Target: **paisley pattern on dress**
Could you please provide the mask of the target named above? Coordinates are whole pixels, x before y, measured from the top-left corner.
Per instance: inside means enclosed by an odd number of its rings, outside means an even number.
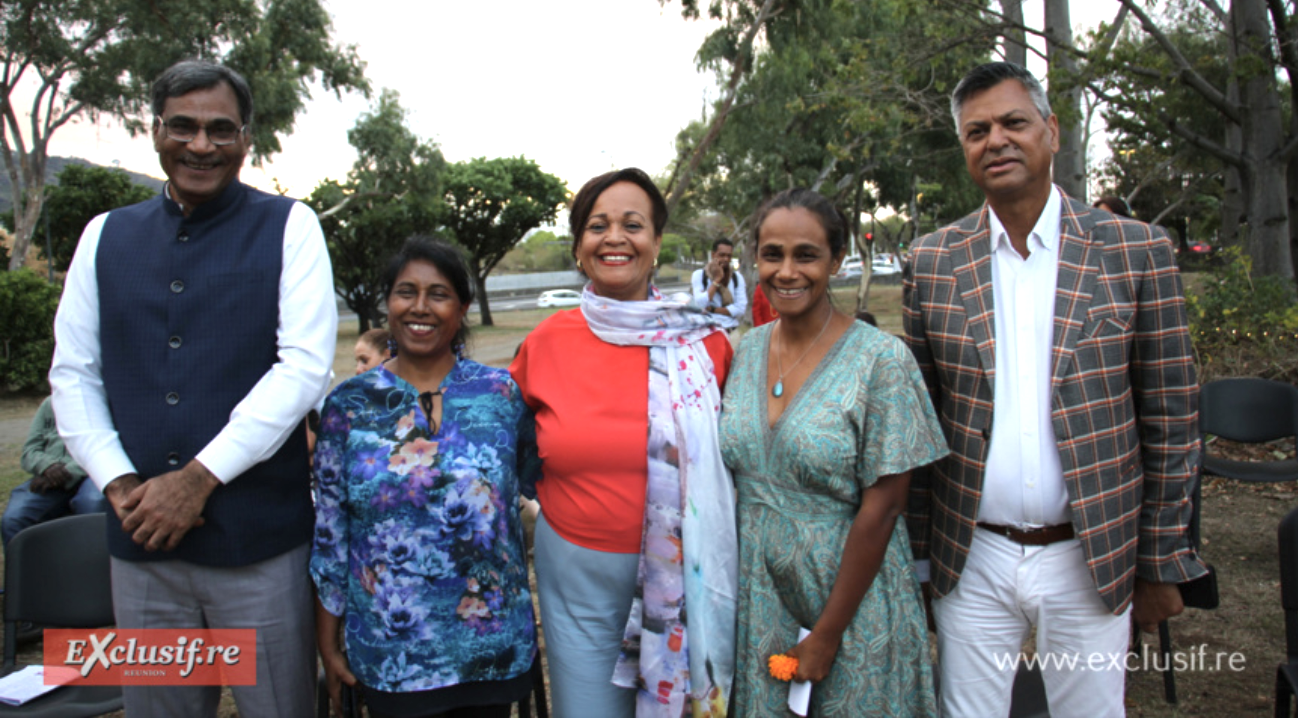
[[[767,360],[773,323],[751,330],[739,348],[726,389],[720,430],[723,457],[735,478],[739,499],[740,584],[737,668],[732,708],[735,715],[785,716],[789,684],[769,676],[767,659],[796,645],[799,627],[813,628],[833,587],[849,529],[860,507],[862,492],[883,476],[905,472],[946,456],[947,447],[916,364],[900,340],[858,321],[841,336],[792,399],[773,428],[768,422]],[[937,714],[927,629],[904,521],[898,519],[885,553],[883,564],[847,630],[828,677],[812,690],[811,716],[925,716]]]

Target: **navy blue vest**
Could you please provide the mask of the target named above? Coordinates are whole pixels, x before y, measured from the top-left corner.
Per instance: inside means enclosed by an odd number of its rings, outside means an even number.
[[[99,289],[102,372],[111,414],[123,447],[143,480],[178,469],[194,458],[228,423],[232,411],[277,360],[278,289],[283,252],[283,233],[293,200],[263,193],[233,181],[218,198],[198,206],[188,218],[165,196],[111,212],[103,228],[95,263]],[[146,552],[124,533],[113,511],[108,514],[109,551],[115,557],[135,561],[179,559],[208,566],[243,566],[276,556],[311,539],[313,520],[304,430],[298,428],[276,454],[212,493],[203,512],[205,524],[190,531],[174,551]]]

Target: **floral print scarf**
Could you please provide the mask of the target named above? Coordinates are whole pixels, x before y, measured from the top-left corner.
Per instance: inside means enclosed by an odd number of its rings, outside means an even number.
[[[644,525],[636,591],[612,682],[637,689],[637,716],[724,716],[734,672],[738,550],[733,482],[721,458],[717,433],[721,394],[703,339],[723,324],[684,301],[667,300],[651,285],[649,300],[624,302],[596,296],[588,285],[583,293],[581,308],[590,328],[601,340],[618,345],[641,345],[650,347],[648,477]]]

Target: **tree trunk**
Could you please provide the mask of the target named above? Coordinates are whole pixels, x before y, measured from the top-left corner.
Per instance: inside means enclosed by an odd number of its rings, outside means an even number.
[[[1219,245],[1224,246],[1235,246],[1240,238],[1240,227],[1244,219],[1244,205],[1243,182],[1239,167],[1230,163],[1223,163],[1223,196],[1220,209],[1221,219],[1221,227],[1219,233]],[[1227,120],[1225,127],[1224,145],[1229,151],[1243,155],[1244,151],[1244,143],[1241,125]],[[1239,51],[1238,40],[1233,27],[1233,20],[1228,20],[1227,27],[1229,66],[1233,68],[1238,66]],[[1239,79],[1235,72],[1229,72],[1226,81],[1226,95],[1228,102],[1235,106],[1241,106]]]
[[[486,272],[481,272],[475,267],[473,273],[476,290],[476,298],[479,305],[480,313],[480,322],[481,326],[494,326],[494,324],[489,306],[489,301],[486,289]]]
[[[1006,23],[1015,24],[1018,28],[1008,28],[1003,37],[1003,43],[1005,60],[1023,67],[1027,66],[1027,50],[1023,21],[1022,0],[999,0]]]
[[[1287,163],[1281,154],[1286,139],[1270,44],[1271,35],[1265,0],[1237,0],[1231,3],[1230,14],[1238,39],[1241,59],[1248,55],[1263,61],[1261,70],[1241,78],[1244,149],[1248,162],[1242,177],[1249,228],[1249,251],[1255,275],[1278,275],[1290,280],[1294,278],[1288,209]]]
[[[1085,151],[1080,123],[1080,86],[1075,86],[1061,92],[1056,90],[1053,81],[1050,88],[1052,106],[1059,117],[1060,147],[1054,158],[1053,179],[1069,196],[1083,202],[1087,202],[1087,187],[1085,171]],[[1057,78],[1064,77],[1072,78],[1078,75],[1076,60],[1068,51],[1073,43],[1068,0],[1045,0],[1045,30],[1048,58],[1052,74]]]
[[[743,77],[750,72],[753,65],[753,46],[757,33],[774,14],[775,0],[765,0],[741,39],[724,96],[719,104],[708,129],[688,157],[679,157],[672,177],[668,184],[666,202],[669,216],[684,197],[693,175],[705,154],[719,136],[731,110]]]

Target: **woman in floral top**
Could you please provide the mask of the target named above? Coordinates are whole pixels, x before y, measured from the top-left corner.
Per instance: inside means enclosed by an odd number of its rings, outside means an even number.
[[[462,259],[452,247],[426,239],[411,239],[393,260],[384,278],[389,321],[397,355],[375,369],[343,382],[325,402],[316,454],[317,516],[310,570],[317,589],[317,639],[333,701],[338,702],[340,682],[359,687],[373,718],[428,716],[509,716],[509,703],[529,695],[529,669],[536,653],[535,630],[518,506],[518,468],[528,456],[534,465],[535,448],[519,451],[519,435],[531,435],[531,419],[510,374],[459,357],[472,290]],[[339,626],[344,626],[346,653],[340,647]]]

